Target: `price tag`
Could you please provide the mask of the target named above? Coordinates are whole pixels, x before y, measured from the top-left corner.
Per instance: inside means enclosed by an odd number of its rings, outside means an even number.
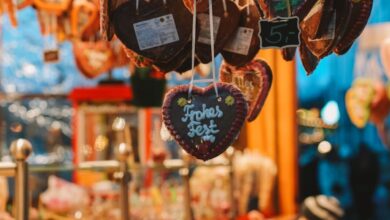
[[[200,31],[198,39],[198,42],[201,43],[210,45],[211,43],[210,37],[211,39],[210,32],[210,26],[209,15],[207,14],[198,14],[197,17],[200,24]],[[213,25],[214,29],[213,31],[214,39],[216,39],[218,31],[220,24],[221,18],[217,16],[213,16]]]
[[[43,56],[44,62],[49,63],[58,62],[59,60],[59,51],[57,49],[53,49],[51,50],[47,50],[43,52]]]
[[[234,53],[240,54],[245,56],[248,55],[249,50],[253,35],[254,31],[252,28],[243,27],[239,27],[236,32],[233,38],[225,45],[224,50]]]
[[[259,23],[260,28],[259,35],[261,48],[275,48],[298,47],[300,44],[300,37],[299,18],[295,16],[293,17],[277,17],[271,20],[260,20]]]
[[[173,15],[171,14],[162,16],[133,24],[136,36],[140,50],[144,50],[152,48],[157,47],[179,41],[179,36],[176,27]]]

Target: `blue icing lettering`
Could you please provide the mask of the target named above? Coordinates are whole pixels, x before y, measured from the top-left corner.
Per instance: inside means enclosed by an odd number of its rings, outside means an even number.
[[[202,110],[194,110],[194,104],[190,104],[183,107],[184,115],[181,119],[182,123],[187,123],[187,128],[190,130],[187,134],[189,138],[200,137],[204,141],[209,141],[213,143],[215,142],[215,137],[220,131],[215,123],[214,119],[221,118],[223,117],[223,113],[218,105],[214,107],[207,107],[206,104],[202,104]],[[209,123],[205,122],[201,122],[206,119],[210,120]]]

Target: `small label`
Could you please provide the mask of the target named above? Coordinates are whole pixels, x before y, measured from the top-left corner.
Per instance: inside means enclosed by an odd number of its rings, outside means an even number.
[[[199,19],[200,27],[200,31],[198,39],[198,42],[201,43],[210,45],[211,44],[210,35],[210,26],[209,15],[207,14],[198,14],[197,17]],[[220,17],[214,16],[213,17],[213,26],[214,30],[213,31],[214,37],[214,41],[215,41],[218,31],[220,23]]]
[[[174,19],[172,14],[168,14],[163,16],[135,23],[133,25],[140,50],[144,50],[160,46],[179,41],[179,38]]]
[[[254,29],[245,27],[239,27],[235,33],[234,36],[227,44],[224,48],[225,51],[228,51],[234,53],[240,54],[245,56],[248,55],[249,50],[253,35]]]
[[[260,20],[259,22],[260,30],[259,35],[261,46],[261,48],[277,48],[296,47],[300,45],[300,37],[299,18],[295,16],[296,17],[278,17],[274,19],[270,20]]]
[[[45,62],[55,62],[59,61],[59,51],[55,49],[56,50],[48,50],[44,51],[43,55],[44,61]]]

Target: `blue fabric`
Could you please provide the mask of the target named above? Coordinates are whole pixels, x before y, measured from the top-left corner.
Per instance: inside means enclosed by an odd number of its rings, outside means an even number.
[[[42,54],[45,47],[43,38],[40,33],[36,12],[31,6],[17,13],[19,24],[18,28],[13,28],[10,24],[7,16],[2,16],[3,23],[1,32],[2,40],[2,47],[0,59],[1,91],[6,92],[33,93],[66,93],[78,86],[94,86],[100,80],[108,76],[105,75],[93,80],[88,79],[80,73],[75,64],[71,43],[67,42],[59,44],[60,50],[60,62],[53,64],[44,64]],[[128,71],[125,69],[118,69],[114,71],[115,78],[128,79]]]

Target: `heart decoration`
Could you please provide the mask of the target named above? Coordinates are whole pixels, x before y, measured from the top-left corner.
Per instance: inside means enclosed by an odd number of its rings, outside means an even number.
[[[328,25],[330,22],[334,10],[333,3],[334,0],[319,0],[312,8],[309,13],[302,21],[301,26],[301,30],[303,30],[309,38],[314,39],[318,38],[318,37],[328,29]]]
[[[347,52],[357,37],[361,34],[367,23],[370,16],[373,4],[373,0],[349,0],[349,9],[351,14],[351,18],[346,26],[344,35],[342,37],[339,41],[337,45],[333,50],[336,54],[341,55]]]
[[[172,136],[183,148],[188,153],[202,160],[208,160],[217,156],[224,152],[234,141],[244,123],[247,113],[247,103],[243,95],[237,87],[233,85],[225,83],[215,83],[218,90],[219,97],[217,97],[214,88],[214,84],[205,88],[193,87],[190,98],[189,93],[190,86],[186,85],[178,86],[170,90],[166,95],[162,108],[162,118],[164,123]]]
[[[221,54],[226,62],[232,65],[236,66],[240,66],[244,65],[252,60],[256,55],[260,49],[260,40],[258,36],[259,30],[259,25],[260,13],[255,5],[251,4],[241,9],[241,14],[239,23],[238,27],[235,32],[224,47],[224,48]]]
[[[221,64],[220,77],[221,82],[233,84],[239,88],[244,95],[248,103],[248,113],[247,120],[250,122],[256,119],[260,112],[264,104],[270,90],[272,83],[272,71],[268,64],[265,61],[257,59],[258,60],[254,60],[246,65],[241,67],[235,67],[225,63]]]
[[[70,14],[71,26],[73,37],[80,38],[85,35],[86,30],[90,29],[95,25],[99,15],[99,10],[98,6],[91,2],[86,0],[77,0],[79,1],[74,1],[72,7]]]
[[[89,42],[75,41],[73,44],[75,58],[77,66],[84,75],[89,78],[93,78],[98,76],[106,72],[112,68],[114,63],[114,55],[110,47],[109,43],[104,41],[94,42]]]
[[[390,102],[386,89],[385,85],[380,81],[376,81],[375,84],[374,88],[375,90],[375,94],[371,103],[371,112],[370,121],[371,121],[378,126],[382,125],[390,112]]]
[[[215,0],[212,5],[213,13],[214,51],[216,55],[221,52],[225,45],[228,41],[230,37],[237,30],[240,19],[240,12],[238,6],[233,1],[227,0]],[[211,60],[210,31],[209,11],[202,13],[197,13],[198,22],[200,25],[200,32],[196,42],[196,55],[199,60],[203,63],[209,63]],[[225,1],[227,10],[225,12],[223,5],[223,1]]]
[[[319,63],[320,59],[319,59],[309,50],[305,44],[300,44],[299,49],[299,53],[301,58],[302,64],[308,75],[312,74],[314,70],[315,70]],[[301,41],[302,43],[302,38]]]
[[[192,31],[192,15],[188,9],[183,4],[182,0],[168,0],[165,5],[163,0],[139,0],[137,1],[128,1],[118,6],[110,15],[110,21],[113,25],[117,36],[125,46],[140,55],[160,63],[167,63],[176,58],[179,53],[183,50],[189,41]],[[137,2],[139,3],[137,9]]]
[[[340,40],[342,36],[344,36],[347,29],[348,22],[351,18],[351,14],[349,10],[349,3],[346,1],[334,1],[334,7],[333,14],[330,15],[326,14],[321,17],[329,17],[331,18],[327,24],[321,23],[318,24],[326,27],[324,32],[319,35],[317,31],[317,37],[313,38],[307,35],[308,30],[307,29],[308,26],[306,24],[310,22],[317,17],[313,16],[304,20],[301,25],[302,29],[303,38],[307,46],[312,52],[316,56],[319,58],[323,58],[331,53],[333,49]]]
[[[359,79],[354,82],[352,87],[347,91],[345,99],[347,112],[352,122],[355,126],[359,128],[363,128],[367,123],[371,115],[371,111],[370,107],[375,94],[374,84],[370,80],[364,79]]]

